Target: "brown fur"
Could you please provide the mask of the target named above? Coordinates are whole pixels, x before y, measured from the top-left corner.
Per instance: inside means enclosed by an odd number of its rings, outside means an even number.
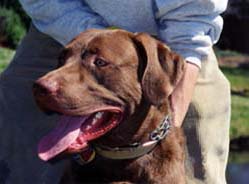
[[[121,30],[89,30],[81,34],[67,45],[60,58],[60,67],[44,76],[37,81],[34,86],[34,95],[40,107],[44,110],[50,110],[69,115],[83,115],[91,113],[95,109],[109,104],[121,107],[125,113],[125,117],[122,123],[117,127],[95,141],[99,144],[106,145],[111,147],[122,146],[138,141],[143,142],[148,141],[148,136],[159,124],[169,111],[169,104],[168,99],[175,86],[182,76],[184,68],[184,62],[179,56],[171,51],[166,45],[144,33],[134,34]],[[180,128],[172,127],[167,137],[160,142],[153,151],[137,159],[123,160],[114,160],[103,158],[99,156],[91,163],[83,167],[80,167],[73,164],[69,166],[62,180],[62,183],[133,183],[181,184],[185,183],[184,160],[184,139]],[[97,58],[100,58],[108,63],[108,65],[99,67],[94,64]]]

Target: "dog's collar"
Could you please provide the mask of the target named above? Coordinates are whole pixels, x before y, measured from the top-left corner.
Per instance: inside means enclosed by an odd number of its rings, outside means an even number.
[[[144,143],[134,143],[126,147],[117,147],[113,148],[105,146],[95,145],[95,147],[96,153],[106,158],[111,159],[119,160],[126,159],[133,159],[144,155],[152,151],[157,144],[163,139],[165,138],[169,131],[171,126],[170,120],[170,116],[168,115],[167,115],[155,130],[150,133],[149,137],[149,141],[148,141]]]
[[[85,152],[78,154],[73,157],[76,162],[81,165],[85,165],[93,160],[95,156],[95,152],[101,156],[110,159],[118,160],[131,159],[137,158],[146,154],[152,151],[159,142],[166,137],[166,136],[169,132],[171,125],[171,119],[169,115],[167,115],[155,130],[150,133],[149,137],[149,141],[142,143],[137,142],[129,145],[125,147],[115,147],[115,148],[94,144],[94,149],[90,148],[87,151],[87,155]]]

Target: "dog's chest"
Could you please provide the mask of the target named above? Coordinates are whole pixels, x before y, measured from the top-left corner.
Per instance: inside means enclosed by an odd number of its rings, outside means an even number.
[[[66,182],[75,183],[135,183],[149,183],[151,172],[153,172],[153,167],[150,167],[150,158],[142,158],[137,161],[131,162],[133,161],[112,161],[100,158],[98,158],[91,163],[81,166],[73,161],[69,172],[66,174],[71,176],[64,177],[64,181],[61,183],[68,183]]]

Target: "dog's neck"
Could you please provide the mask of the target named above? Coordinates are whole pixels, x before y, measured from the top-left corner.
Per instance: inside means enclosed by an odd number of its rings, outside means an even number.
[[[132,123],[137,125],[136,129],[133,130],[135,131],[133,134],[132,141],[136,141],[143,142],[148,141],[150,133],[156,129],[157,129],[159,125],[163,122],[166,116],[169,115],[169,105],[166,101],[165,103],[158,106],[151,105],[150,103],[147,103],[147,109],[142,110],[142,113],[138,108],[138,112],[134,114],[135,117],[135,121],[133,122],[131,121]],[[136,116],[137,117],[139,118],[136,119]]]

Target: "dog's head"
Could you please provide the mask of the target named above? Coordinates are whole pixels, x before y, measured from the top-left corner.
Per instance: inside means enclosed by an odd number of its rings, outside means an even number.
[[[146,99],[147,102],[154,106],[160,106],[168,100],[168,97],[181,77],[184,69],[184,63],[180,56],[175,54],[163,43],[144,33],[135,34],[121,30],[90,30],[82,33],[66,46],[60,56],[58,69],[50,72],[36,81],[33,88],[35,98],[40,108],[46,111],[54,111],[61,114],[61,118],[55,130],[41,140],[39,147],[39,156],[44,160],[48,160],[65,151],[70,152],[77,152],[87,147],[89,141],[94,140],[100,137],[124,122],[130,116],[135,113],[136,109],[141,103],[142,99]]]

